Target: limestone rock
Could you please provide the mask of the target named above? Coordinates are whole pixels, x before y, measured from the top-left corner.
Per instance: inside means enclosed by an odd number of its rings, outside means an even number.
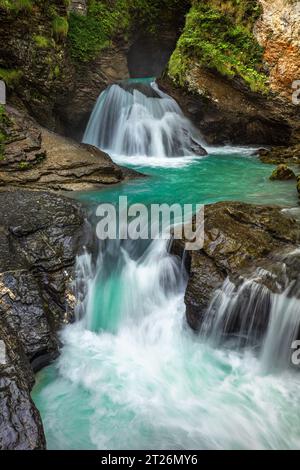
[[[284,0],[259,0],[263,10],[262,14],[255,26],[254,33],[260,43],[264,48],[264,60],[268,66],[270,78],[270,87],[284,98],[290,101],[293,92],[292,83],[300,78],[300,63],[299,59],[300,53],[300,32],[299,28],[300,16],[300,5],[299,1],[291,2]]]

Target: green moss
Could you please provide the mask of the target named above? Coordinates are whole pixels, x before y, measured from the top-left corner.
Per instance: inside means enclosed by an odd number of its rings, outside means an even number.
[[[33,7],[33,1],[31,0],[0,0],[0,8],[4,9],[8,11],[17,12],[19,12],[23,10],[31,11]]]
[[[66,37],[68,33],[69,26],[67,18],[60,16],[56,15],[58,16],[54,16],[52,23],[52,27],[53,33],[56,39],[61,39]]]
[[[23,75],[22,71],[15,69],[8,69],[0,68],[0,80],[2,80],[6,83],[7,87],[12,88],[18,84]]]
[[[54,73],[54,77],[57,78],[60,76],[60,69],[58,65],[55,65],[53,72]]]
[[[29,167],[31,167],[29,162],[25,161],[21,161],[18,165],[18,167],[21,171],[25,171],[29,169],[31,168]]]
[[[79,15],[72,13],[69,18],[69,32],[68,36],[71,55],[74,60],[78,62],[86,62],[94,59],[101,50],[109,45],[115,37],[121,36],[125,39],[128,39],[134,30],[151,32],[155,34],[158,28],[163,24],[175,16],[182,15],[189,0],[116,0],[112,1],[106,0],[90,0],[88,3],[88,9],[87,16]]]
[[[89,4],[87,16],[78,15],[71,13],[69,19],[70,29],[68,34],[71,55],[74,60],[84,62],[92,60],[101,50],[109,45],[112,37],[119,31],[127,31],[129,24],[129,19],[128,8],[125,0],[118,0],[112,5],[105,2],[100,2],[92,0]]]
[[[254,91],[267,92],[267,77],[262,71],[262,64],[263,50],[255,39],[252,33],[253,26],[260,13],[256,0],[233,0],[225,2],[214,0],[207,2],[195,0],[191,9],[187,16],[184,30],[178,42],[175,50],[170,60],[168,74],[178,83],[183,85],[186,79],[186,75],[193,62],[205,67],[216,70],[223,75],[230,78],[241,77],[250,89]]]
[[[49,47],[50,47],[51,43],[50,39],[44,36],[40,35],[34,35],[33,38],[38,48],[45,49]]]

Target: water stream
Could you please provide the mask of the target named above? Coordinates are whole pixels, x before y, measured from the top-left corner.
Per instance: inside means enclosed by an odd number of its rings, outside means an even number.
[[[167,241],[114,241],[99,243],[97,259],[84,252],[77,260],[77,287],[81,300],[77,309],[78,321],[61,332],[64,348],[57,362],[39,373],[33,396],[42,416],[49,449],[273,449],[300,448],[300,373],[284,364],[273,371],[272,360],[287,349],[284,341],[292,337],[299,324],[299,299],[290,300],[287,293],[269,298],[262,287],[250,282],[250,292],[253,297],[252,308],[245,312],[245,323],[241,336],[251,333],[251,316],[263,311],[266,302],[271,319],[263,347],[258,352],[251,342],[243,348],[224,345],[219,339],[222,332],[222,321],[231,315],[245,285],[237,293],[229,281],[217,292],[210,308],[215,310],[217,317],[212,325],[204,323],[202,335],[198,336],[191,332],[185,321],[184,293],[187,277],[181,261],[169,254]],[[259,162],[250,149],[210,148],[207,156],[197,156],[192,146],[203,142],[176,104],[154,86],[153,91],[134,90],[114,85],[99,98],[84,139],[109,151],[115,160],[148,174],[149,178],[135,180],[97,192],[84,193],[77,196],[91,207],[100,202],[116,202],[119,195],[127,195],[130,203],[210,203],[222,200],[239,200],[258,203],[275,203],[290,207],[297,204],[295,185],[289,182],[275,183],[268,180],[272,167]]]

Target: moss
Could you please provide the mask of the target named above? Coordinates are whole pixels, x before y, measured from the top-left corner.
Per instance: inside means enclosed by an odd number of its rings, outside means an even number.
[[[37,47],[43,49],[45,49],[51,46],[51,43],[50,39],[44,36],[40,35],[34,35],[33,38]]]
[[[23,10],[27,11],[31,11],[33,7],[33,1],[31,0],[0,0],[0,8],[4,9],[8,11],[15,12],[17,13]]]
[[[29,170],[31,166],[29,162],[25,161],[21,161],[18,165],[19,170],[24,171],[28,170],[28,168]]]
[[[178,18],[178,15],[182,15],[189,0],[116,0],[112,1],[106,0],[90,0],[88,3],[88,9],[87,16],[79,15],[72,13],[69,18],[69,44],[72,58],[78,62],[86,62],[95,58],[102,49],[108,46],[115,37],[121,36],[125,39],[129,38],[134,30],[145,31],[155,34],[160,26],[171,18]]]
[[[92,0],[89,4],[87,16],[84,16],[71,13],[69,19],[70,28],[69,33],[69,43],[72,58],[77,61],[84,62],[92,60],[101,50],[109,45],[112,38],[119,32],[127,30],[129,25],[129,18],[127,5],[125,0],[116,0],[115,4],[111,5],[105,2],[98,2]]]
[[[184,30],[178,42],[175,50],[170,60],[168,73],[178,84],[183,85],[191,64],[196,63],[207,68],[214,69],[228,78],[240,77],[252,91],[268,92],[267,77],[262,71],[262,64],[263,50],[255,39],[252,33],[253,26],[260,13],[256,0],[233,0],[225,2],[214,0],[207,2],[194,0],[192,7],[187,16]]]
[[[53,17],[52,26],[53,33],[55,38],[59,40],[64,38],[67,36],[69,27],[68,19],[65,17],[59,16],[57,15]]]
[[[13,88],[18,84],[21,79],[23,74],[22,71],[15,69],[8,69],[0,68],[0,80],[3,80],[9,88]]]

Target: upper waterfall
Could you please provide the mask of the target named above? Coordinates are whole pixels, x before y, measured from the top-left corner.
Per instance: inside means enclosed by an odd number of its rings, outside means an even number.
[[[136,156],[163,157],[194,155],[206,155],[205,151],[201,145],[201,137],[190,121],[185,117],[175,100],[160,90],[154,80],[148,79],[146,80],[131,80],[112,85],[101,94],[92,113],[83,138],[83,142],[94,145],[113,155]]]

